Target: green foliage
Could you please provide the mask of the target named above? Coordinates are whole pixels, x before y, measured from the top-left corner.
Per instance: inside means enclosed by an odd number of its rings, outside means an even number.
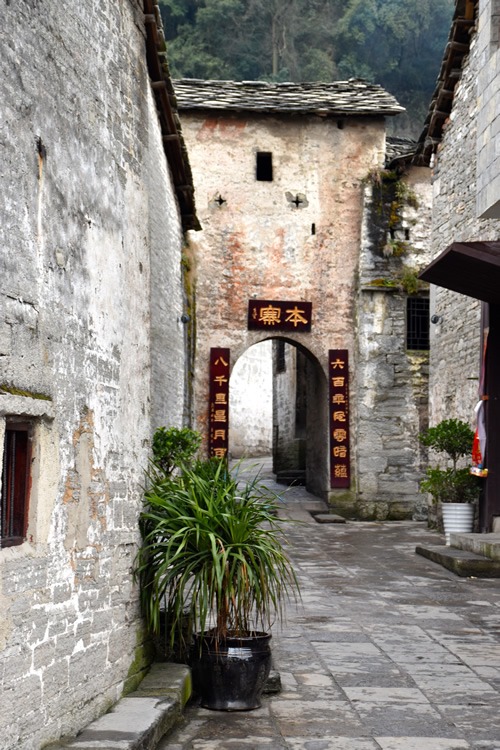
[[[468,467],[458,469],[457,464],[459,459],[471,453],[474,434],[468,424],[456,419],[447,419],[421,433],[420,438],[422,444],[440,453],[445,454],[447,463],[452,461],[452,467],[428,467],[426,471],[426,477],[421,483],[421,489],[431,494],[434,502],[473,502],[479,495],[480,486],[476,477],[470,475]]]
[[[369,282],[368,286],[372,287],[393,288],[397,288],[397,281],[393,279],[385,278],[376,278]]]
[[[396,234],[404,229],[403,219],[407,208],[418,209],[418,202],[416,194],[396,172],[376,169],[370,171],[365,180],[372,185],[372,197],[371,214],[368,229],[371,243],[386,257],[392,257],[399,258],[407,253],[411,248],[409,242],[398,238]]]
[[[383,255],[386,257],[395,257],[399,258],[408,252],[409,247],[409,243],[401,240],[389,239],[384,246],[383,251]]]
[[[399,98],[402,104],[407,106],[411,103],[428,102],[433,91],[449,29],[454,4],[446,0],[422,0],[416,4],[413,0],[350,0],[337,30],[338,46],[347,53],[340,58],[338,67],[343,77],[363,76],[380,83]]]
[[[437,467],[433,468],[429,467],[426,471],[426,479],[422,480],[421,485],[421,490],[431,494],[435,503],[439,502],[444,503],[462,503],[473,502],[478,498],[479,487],[477,478],[473,476],[469,473],[469,468],[455,469],[450,468],[442,469]]]
[[[418,278],[418,272],[414,269],[406,266],[402,268],[401,282],[401,286],[405,293],[409,295],[414,295],[419,291],[420,285]]]
[[[188,428],[171,428],[161,427],[156,430],[153,437],[152,446],[153,455],[152,459],[153,473],[158,472],[160,476],[170,476],[174,470],[181,467],[192,460],[200,445],[201,441],[201,436],[196,432]]]
[[[282,547],[282,522],[277,518],[277,501],[255,480],[239,485],[238,476],[229,471],[226,462],[213,460],[195,464],[193,468],[184,468],[179,476],[170,476],[154,484],[145,494],[146,505],[141,517],[143,544],[137,559],[136,572],[140,579],[142,604],[147,623],[152,632],[159,632],[161,610],[165,608],[171,643],[188,640],[192,632],[210,632],[217,637],[233,634],[240,635],[267,628],[275,614],[280,614],[282,597],[288,597],[297,590],[297,579]]]
[[[0,393],[3,393],[16,396],[27,397],[42,400],[52,401],[52,397],[48,395],[41,393],[18,388],[14,386],[10,386],[6,384],[0,384]]]
[[[352,0],[159,0],[167,38],[170,66],[174,76],[240,80],[301,81],[327,81],[360,77],[383,85],[421,122],[434,88],[449,30],[454,3],[450,0]]]
[[[447,419],[421,433],[420,438],[422,444],[440,453],[444,453],[452,462],[455,470],[458,459],[471,453],[474,434],[472,430],[467,423],[456,419]]]

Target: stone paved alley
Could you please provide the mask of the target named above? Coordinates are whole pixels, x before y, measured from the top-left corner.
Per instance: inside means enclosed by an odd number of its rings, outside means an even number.
[[[318,524],[309,513],[323,506],[301,487],[285,491],[284,514],[303,522],[289,526],[290,553],[302,584],[303,603],[297,610],[290,606],[285,627],[273,629],[274,662],[282,681],[282,693],[264,697],[261,709],[246,713],[218,713],[199,708],[194,701],[186,709],[183,723],[159,745],[159,750],[277,750],[284,747],[293,750],[500,750],[500,580],[462,579],[413,552],[418,542],[437,543],[442,539],[420,522]],[[283,492],[265,467],[263,477],[273,489]]]

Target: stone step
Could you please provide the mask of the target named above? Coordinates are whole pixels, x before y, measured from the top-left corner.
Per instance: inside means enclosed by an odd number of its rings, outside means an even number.
[[[342,516],[332,512],[311,512],[311,514],[317,523],[328,524],[335,524],[333,523],[341,524],[346,524],[346,519]]]
[[[500,578],[500,560],[494,560],[483,555],[477,554],[471,551],[443,545],[417,545],[415,550],[417,554],[421,555],[432,561],[441,565],[461,577],[494,578]]]
[[[277,472],[276,477],[276,482],[280,484],[291,486],[293,485],[298,486],[305,486],[306,482],[306,474],[305,470],[301,470],[297,469],[295,470],[291,469]]]
[[[107,713],[90,723],[75,737],[64,739],[47,746],[46,750],[153,750],[164,736],[172,729],[181,718],[183,709],[191,694],[191,677],[189,668],[184,665],[165,662],[154,664],[136,691],[123,698]]]
[[[483,534],[471,533],[455,533],[450,535],[450,545],[454,547],[472,552],[500,562],[500,533],[487,533]]]
[[[190,668],[185,665],[166,662],[157,662],[152,665],[150,670],[136,691],[121,699],[110,711],[89,724],[75,737],[64,738],[45,747],[45,750],[155,750],[163,737],[173,730],[182,717],[183,710],[192,693]],[[275,694],[281,692],[281,678],[279,672],[272,669],[265,686],[264,693]]]

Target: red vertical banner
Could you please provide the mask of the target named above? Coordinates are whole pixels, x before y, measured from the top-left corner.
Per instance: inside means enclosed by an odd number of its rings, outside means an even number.
[[[229,404],[230,349],[226,348],[210,348],[210,365],[209,369],[210,377],[209,412],[209,457],[226,458],[228,453]]]
[[[330,424],[330,454],[331,488],[345,489],[350,487],[350,445],[349,422],[349,372],[348,349],[329,350],[329,402]]]

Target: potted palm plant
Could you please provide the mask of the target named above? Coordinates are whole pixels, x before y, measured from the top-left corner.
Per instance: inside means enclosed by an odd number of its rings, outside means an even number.
[[[274,617],[281,612],[284,599],[298,593],[297,579],[283,548],[282,523],[278,516],[276,499],[255,480],[239,483],[237,473],[231,472],[225,461],[212,459],[182,466],[177,474],[154,478],[145,495],[146,503],[141,518],[143,544],[139,554],[137,568],[141,581],[141,595],[146,620],[152,632],[158,632],[162,610],[169,625],[171,642],[191,640],[190,656],[194,690],[200,694],[202,707],[223,710],[248,710],[259,706],[261,693],[269,673],[271,660],[269,628]]]
[[[480,490],[479,480],[471,474],[469,465],[459,466],[460,459],[471,454],[474,433],[465,422],[455,419],[447,419],[421,433],[420,440],[425,446],[444,456],[444,466],[432,466],[427,468],[425,478],[421,483],[421,489],[431,494],[433,502],[441,506],[446,545],[450,545],[450,533],[470,533],[473,528],[475,506]]]

